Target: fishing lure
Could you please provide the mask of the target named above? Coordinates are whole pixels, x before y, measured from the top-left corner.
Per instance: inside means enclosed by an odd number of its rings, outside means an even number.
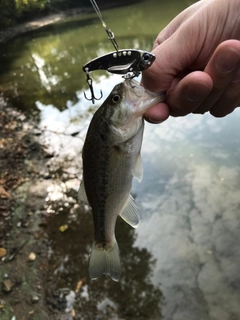
[[[100,100],[102,97],[102,90],[99,98],[96,98],[94,92],[93,88],[92,79],[89,73],[96,70],[105,70],[111,73],[123,75],[124,78],[133,78],[139,75],[141,71],[145,70],[150,67],[155,59],[154,55],[146,51],[133,49],[122,49],[120,50],[117,43],[113,32],[108,28],[103,19],[102,15],[98,6],[95,0],[90,0],[90,1],[98,16],[101,21],[104,28],[107,34],[109,39],[113,45],[115,49],[115,51],[106,54],[98,57],[88,62],[83,66],[83,70],[86,74],[87,79],[86,80],[88,84],[91,94],[91,98],[87,98],[85,92],[84,95],[87,100],[91,100],[94,105],[95,100]]]

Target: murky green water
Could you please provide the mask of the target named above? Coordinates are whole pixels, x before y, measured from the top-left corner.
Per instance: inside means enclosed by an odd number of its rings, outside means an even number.
[[[168,320],[199,320],[240,319],[240,279],[239,275],[240,255],[240,156],[239,109],[225,119],[216,119],[208,115],[192,115],[177,119],[172,118],[160,125],[146,125],[142,153],[144,168],[144,178],[141,184],[134,182],[133,191],[141,213],[142,222],[137,230],[132,229],[122,221],[118,221],[116,232],[122,258],[122,276],[120,282],[116,283],[105,277],[93,282],[89,281],[87,273],[88,257],[92,239],[92,218],[88,208],[77,204],[77,191],[81,174],[81,149],[89,122],[96,107],[84,99],[82,91],[88,89],[81,68],[88,60],[113,49],[96,15],[92,14],[76,17],[22,36],[2,46],[0,52],[1,73],[0,80],[2,98],[35,119],[44,132],[42,139],[56,155],[51,161],[51,180],[47,181],[46,212],[52,215],[48,222],[50,267],[49,274],[51,287],[60,291],[67,287],[69,306],[63,305],[62,310],[70,309],[75,296],[74,308],[77,319],[160,319],[164,316]],[[120,48],[138,48],[150,50],[157,34],[178,12],[195,1],[165,1],[150,0],[131,5],[104,11],[103,15],[108,25],[114,32]],[[105,97],[121,78],[101,72],[93,74],[95,92],[102,90]],[[59,303],[49,297],[49,304],[59,309]],[[74,293],[79,281],[83,281],[78,293]],[[58,228],[66,224],[68,229],[61,233]]]

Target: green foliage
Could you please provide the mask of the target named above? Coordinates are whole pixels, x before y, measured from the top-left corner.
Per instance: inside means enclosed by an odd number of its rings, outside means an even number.
[[[88,5],[91,3],[87,0],[0,0],[0,30],[5,29],[14,25],[18,23],[22,22],[47,14],[51,13],[55,13],[62,10],[66,10],[75,7],[79,7]]]
[[[14,13],[15,9],[15,0],[1,0],[0,3],[0,29],[3,27],[9,27],[14,24],[15,21],[13,13]]]
[[[78,7],[82,7],[91,6],[90,0],[0,0],[0,31],[8,28],[17,24],[37,18],[44,15],[66,10]],[[108,0],[98,0],[98,6],[111,6],[111,2]],[[113,3],[122,5],[125,3],[134,2],[137,0],[117,0]]]
[[[15,0],[15,17],[22,19],[30,17],[30,15],[37,15],[48,8],[49,2],[48,0]]]

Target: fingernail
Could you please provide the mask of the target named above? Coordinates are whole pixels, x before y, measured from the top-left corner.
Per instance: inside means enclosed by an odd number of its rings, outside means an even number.
[[[145,118],[145,120],[153,124],[159,124],[165,121],[165,120],[158,121],[150,118]]]
[[[218,71],[222,73],[229,73],[235,69],[240,60],[240,55],[238,51],[232,48],[232,49],[227,52],[219,52],[216,58],[215,65]]]

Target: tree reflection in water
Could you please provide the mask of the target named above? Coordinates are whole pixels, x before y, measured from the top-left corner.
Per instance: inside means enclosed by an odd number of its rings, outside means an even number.
[[[48,234],[51,241],[51,254],[49,260],[49,271],[48,276],[50,280],[49,286],[55,288],[55,292],[62,288],[68,288],[74,292],[77,285],[80,279],[83,285],[76,295],[74,306],[76,314],[76,319],[145,319],[161,319],[161,305],[162,294],[159,288],[152,283],[151,278],[152,272],[154,265],[154,260],[149,252],[145,249],[140,249],[134,246],[135,238],[135,232],[122,220],[118,219],[116,227],[116,237],[118,241],[121,255],[122,274],[119,282],[112,281],[109,277],[104,275],[97,280],[91,281],[88,277],[88,256],[91,245],[93,232],[93,224],[91,210],[82,204],[77,205],[77,192],[71,189],[62,200],[46,202],[46,210],[58,213],[50,217],[48,221]],[[59,227],[63,225],[68,225],[68,229],[64,232],[60,232]],[[51,290],[47,296],[55,295]],[[59,306],[53,306],[59,309]]]
[[[1,93],[5,101],[8,101],[12,106],[25,112],[29,115],[34,115],[36,120],[39,113],[36,102],[38,101],[44,105],[54,105],[58,110],[62,111],[67,108],[67,104],[75,105],[79,100],[78,93],[89,88],[88,87],[85,76],[82,70],[82,66],[90,60],[105,53],[113,51],[113,47],[107,38],[101,24],[96,30],[93,26],[98,25],[98,18],[89,16],[78,16],[78,17],[62,21],[56,24],[44,27],[37,31],[25,34],[5,44],[0,46],[0,62],[1,72],[0,79],[2,84]],[[148,36],[139,38],[135,34],[120,40],[122,48],[144,48],[144,50],[151,50],[152,42],[152,38]],[[106,72],[100,71],[90,74],[96,84],[99,80],[99,76],[103,74],[107,77],[111,76]]]
[[[151,280],[155,262],[149,251],[135,246],[135,231],[119,219],[116,228],[116,234],[121,252],[122,274],[120,281],[116,284],[108,277],[103,276],[96,281],[90,281],[87,274],[89,253],[92,240],[93,229],[91,212],[82,205],[77,204],[77,191],[81,170],[80,150],[83,140],[75,138],[75,133],[82,130],[91,110],[81,94],[88,87],[81,67],[88,61],[113,49],[95,13],[88,15],[75,17],[17,38],[2,46],[0,51],[1,83],[1,98],[15,108],[22,111],[28,117],[32,115],[45,140],[49,139],[54,157],[49,163],[49,168],[42,169],[50,172],[46,174],[50,186],[54,184],[58,189],[65,188],[55,199],[50,198],[46,201],[47,229],[50,245],[49,254],[48,279],[51,290],[47,293],[49,306],[60,315],[57,320],[62,319],[66,305],[62,304],[56,292],[67,288],[74,293],[78,284],[82,281],[82,285],[75,297],[74,309],[76,313],[76,319],[108,319],[136,319],[141,320],[161,319],[161,306],[162,294],[157,284],[153,284]],[[186,1],[161,1],[161,6],[165,10],[159,10],[159,1],[155,0],[149,6],[149,1],[141,1],[141,5],[136,5],[104,11],[104,20],[114,31],[120,48],[128,48],[150,50],[155,37],[173,16],[186,6]],[[98,72],[92,75],[96,90],[99,83],[104,91],[104,83]],[[111,87],[112,78],[107,78],[108,74],[104,73],[107,85]],[[60,226],[68,225],[66,232],[59,231]],[[55,155],[67,154],[66,159]],[[57,132],[55,136],[51,135],[52,131]],[[62,153],[61,147],[67,149]]]

